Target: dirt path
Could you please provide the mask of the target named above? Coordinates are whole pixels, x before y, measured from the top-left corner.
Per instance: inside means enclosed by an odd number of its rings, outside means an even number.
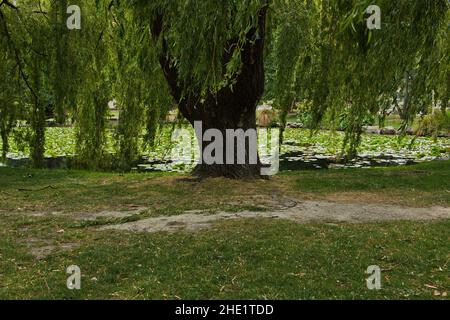
[[[181,230],[194,231],[209,228],[214,222],[226,219],[259,218],[285,219],[301,223],[318,221],[359,223],[368,222],[402,220],[425,220],[450,219],[450,208],[446,207],[414,208],[388,205],[368,204],[343,203],[324,201],[306,201],[284,209],[272,211],[257,212],[245,211],[237,213],[226,213],[224,212],[215,214],[187,213],[175,216],[167,216],[155,217],[122,224],[106,226],[100,229],[113,229],[140,232],[155,232],[164,231],[173,232]]]

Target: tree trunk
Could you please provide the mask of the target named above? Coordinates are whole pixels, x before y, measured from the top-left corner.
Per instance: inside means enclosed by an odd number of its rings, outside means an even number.
[[[250,152],[257,146],[252,146],[249,140],[245,145],[245,163],[237,162],[238,154],[236,144],[232,156],[235,160],[232,164],[227,159],[226,151],[227,139],[226,131],[242,129],[245,133],[248,129],[256,131],[256,107],[264,91],[264,59],[265,29],[267,5],[258,11],[258,26],[250,30],[246,36],[248,41],[241,51],[242,68],[233,85],[233,89],[226,87],[217,92],[212,92],[200,98],[200,93],[186,97],[182,97],[182,89],[178,84],[178,72],[171,62],[168,52],[167,44],[163,41],[163,51],[160,57],[160,63],[172,95],[177,102],[181,113],[193,126],[198,122],[202,123],[201,136],[209,129],[216,129],[222,133],[223,139],[223,153],[222,160],[218,159],[218,163],[208,164],[203,162],[198,165],[193,173],[198,176],[205,177],[250,178],[260,177],[261,164],[256,150],[256,163],[250,160],[255,157]],[[162,32],[163,17],[159,15],[152,23],[152,33],[154,38],[158,38]],[[209,142],[199,141],[202,154],[214,140]],[[232,52],[228,52],[222,59],[224,66],[231,58]],[[231,41],[228,47],[235,45],[236,41]]]
[[[34,97],[34,102],[30,122],[32,130],[31,138],[29,142],[30,146],[32,165],[35,168],[42,168],[44,164],[45,142],[45,130],[46,126],[45,115],[45,107],[40,96],[40,91],[42,83],[40,65],[40,59],[34,57],[33,66],[33,83],[35,92]]]
[[[6,157],[8,152],[9,152],[9,146],[8,133],[6,129],[7,128],[1,128],[0,131],[2,142],[2,152],[1,159],[2,161],[6,161]]]
[[[256,106],[256,102],[248,101],[242,96],[235,92],[230,97],[229,102],[225,101],[204,106],[204,109],[193,116],[187,115],[188,120],[194,123],[201,154],[201,161],[194,170],[193,174],[202,177],[212,177],[245,178],[260,177],[261,164],[258,155],[257,148],[258,150],[255,112]],[[212,138],[208,141],[204,139],[206,132],[212,129],[220,132],[221,142],[218,147],[214,152],[210,151],[213,143],[217,143],[216,138]],[[242,133],[247,133],[255,138],[244,138],[245,146],[239,150],[239,144],[233,135],[229,135],[229,132],[234,133],[241,129]],[[206,157],[210,155],[214,155],[214,163],[206,161]],[[243,105],[239,105],[237,101],[242,101]],[[232,145],[232,150],[226,147]],[[242,157],[245,161],[239,161]],[[201,128],[197,127],[200,122]],[[221,152],[219,155],[217,151]]]
[[[42,168],[44,165],[45,141],[45,107],[37,101],[36,101],[32,112],[31,127],[33,131],[30,142],[30,146],[32,165],[35,168]]]
[[[411,101],[411,89],[412,81],[411,76],[407,73],[406,72],[405,79],[405,90],[404,95],[403,104],[402,108],[399,109],[399,113],[400,119],[404,121],[408,120],[409,116]]]

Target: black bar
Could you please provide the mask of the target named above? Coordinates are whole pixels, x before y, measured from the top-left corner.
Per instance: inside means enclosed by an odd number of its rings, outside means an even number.
[[[296,319],[306,319],[322,317],[335,318],[340,316],[347,317],[352,315],[361,319],[376,316],[384,317],[390,313],[389,308],[399,308],[403,318],[408,315],[417,315],[421,312],[428,314],[427,306],[434,312],[447,310],[450,305],[449,301],[310,301],[251,301],[246,301],[6,301],[0,302],[0,308],[3,314],[13,313],[16,318],[22,314],[26,315],[32,312],[33,316],[41,314],[47,319],[53,315],[58,319],[63,319],[67,316],[72,316],[83,320],[87,317],[91,318],[97,315],[103,319],[107,315],[112,315],[116,318],[130,320],[138,317],[130,317],[139,315],[139,319],[177,320],[204,319],[238,319],[255,320],[275,319],[279,320]],[[61,307],[62,312],[49,312],[56,307]]]

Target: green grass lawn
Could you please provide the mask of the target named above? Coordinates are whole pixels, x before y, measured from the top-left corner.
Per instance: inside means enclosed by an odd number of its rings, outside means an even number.
[[[354,197],[378,202],[415,206],[450,205],[450,161],[437,161],[412,166],[383,168],[359,169],[347,169],[283,172],[269,180],[245,181],[234,181],[226,179],[210,179],[200,182],[193,180],[188,177],[169,173],[132,173],[126,174],[69,170],[44,170],[0,168],[0,212],[19,211],[56,211],[67,212],[113,210],[125,210],[135,206],[151,207],[156,210],[176,211],[198,209],[221,209],[225,206],[238,208],[257,204],[261,198],[270,197],[275,192],[304,199],[326,199],[331,196],[346,199]]]
[[[363,193],[367,195],[370,202],[378,200],[385,203],[389,202],[412,206],[425,205],[437,205],[448,206],[450,203],[450,161],[438,161],[406,167],[374,168],[361,170],[357,169],[329,170],[324,172],[314,171],[301,174],[294,184],[297,190],[310,193],[328,194],[332,193],[356,195]]]
[[[72,227],[68,221],[57,219],[10,218],[2,219],[1,231],[0,298],[64,299],[69,298],[180,299],[334,299],[437,298],[430,286],[435,287],[441,292],[449,289],[449,238],[450,221],[430,223],[415,223],[405,222],[361,225],[317,224],[300,225],[282,221],[252,219],[219,223],[212,229],[198,233],[156,234],[139,234],[105,231],[100,232],[90,228]],[[56,246],[66,243],[75,243],[79,246],[70,251],[57,251],[39,262],[29,254],[26,242],[30,237],[52,239]],[[365,280],[367,267],[374,264],[382,267],[382,291],[371,291],[366,288]],[[65,269],[72,264],[80,266],[82,273],[82,291],[67,290]],[[57,233],[63,228],[65,233]]]
[[[84,223],[74,219],[78,212],[97,212],[103,210],[126,210],[138,205],[150,208],[144,215],[168,215],[194,209],[237,211],[260,206],[264,209],[264,199],[276,192],[300,199],[331,199],[340,201],[393,203],[414,206],[450,205],[450,162],[434,162],[408,167],[294,172],[284,173],[270,180],[236,182],[224,179],[211,179],[200,182],[175,174],[133,174],[97,173],[81,171],[8,169],[0,167],[0,298],[7,299],[122,299],[348,299],[449,299],[438,294],[450,291],[450,221],[416,222],[405,221],[362,224],[336,223],[312,223],[304,224],[272,219],[246,219],[216,222],[211,229],[196,232],[158,233],[139,233],[98,230],[99,225],[112,222],[100,220],[93,223]],[[369,265],[379,265],[382,270],[382,290],[373,291],[367,289],[365,271]],[[82,273],[82,289],[74,292],[66,288],[66,267],[78,264]],[[33,249],[51,247],[51,253],[40,259],[32,255]],[[48,215],[34,216],[30,214],[44,212]]]

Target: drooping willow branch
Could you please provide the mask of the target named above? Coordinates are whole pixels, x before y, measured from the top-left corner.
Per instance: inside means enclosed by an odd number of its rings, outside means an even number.
[[[27,87],[33,96],[36,102],[40,101],[37,94],[31,85],[26,74],[24,70],[24,65],[18,49],[17,48],[12,38],[8,28],[6,20],[3,13],[0,8],[0,20],[2,21],[2,25],[9,45],[14,53],[15,58],[17,65],[19,69],[19,72]],[[16,9],[18,8],[16,7],[5,0],[3,0],[2,4],[4,3],[11,6]]]

